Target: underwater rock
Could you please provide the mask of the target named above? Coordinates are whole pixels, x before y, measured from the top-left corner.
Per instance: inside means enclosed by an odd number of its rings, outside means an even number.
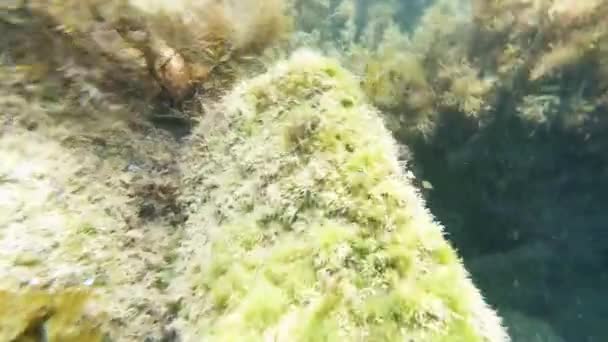
[[[0,291],[0,341],[60,341],[71,342],[82,341],[101,342],[103,338],[100,325],[100,312],[89,300],[91,296],[90,291],[81,289],[67,289],[60,291],[49,291],[28,289],[17,291]]]
[[[500,342],[509,340],[498,316],[485,302],[468,275],[455,251],[445,240],[442,227],[425,208],[425,204],[398,160],[398,147],[377,111],[367,103],[356,79],[336,62],[309,51],[301,50],[263,75],[241,83],[212,110],[193,134],[183,160],[182,203],[189,208],[175,279],[169,288],[184,295],[182,309],[175,324],[186,340],[350,340],[485,341]]]
[[[0,60],[0,154],[2,158],[0,165],[0,341],[99,341],[107,334],[111,341],[143,341],[146,335],[161,335],[168,305],[161,290],[154,286],[160,278],[165,279],[170,272],[171,257],[166,253],[173,253],[173,232],[163,209],[170,205],[170,193],[165,191],[173,176],[164,165],[169,164],[176,153],[174,143],[166,134],[138,131],[131,125],[137,118],[107,99],[101,111],[90,105],[75,106],[66,99],[69,89],[52,77],[44,78],[35,84],[27,82],[25,72],[5,60]],[[152,198],[159,215],[144,222],[136,220],[140,204],[150,199],[152,193],[163,199]],[[138,178],[138,184],[163,183],[160,193],[140,191],[132,178]],[[139,169],[135,176],[127,168],[135,163]],[[15,85],[21,83],[28,85],[27,91]],[[30,123],[36,123],[37,128],[33,131]]]

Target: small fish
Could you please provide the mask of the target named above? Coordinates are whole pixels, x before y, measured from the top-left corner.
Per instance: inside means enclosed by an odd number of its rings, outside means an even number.
[[[427,190],[433,190],[433,185],[428,181],[424,180],[423,182],[422,180],[422,187]]]

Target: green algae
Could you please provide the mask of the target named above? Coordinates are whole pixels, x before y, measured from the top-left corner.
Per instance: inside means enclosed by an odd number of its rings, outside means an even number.
[[[194,138],[185,162],[185,193],[182,201],[188,202],[192,213],[185,232],[190,238],[184,250],[205,249],[205,258],[192,257],[182,263],[184,279],[195,287],[198,304],[194,302],[180,314],[186,317],[192,338],[227,341],[289,338],[294,341],[352,340],[475,341],[509,341],[499,319],[487,306],[471,282],[456,253],[443,237],[442,227],[435,222],[398,162],[397,147],[376,110],[367,104],[356,79],[336,62],[313,53],[300,51],[287,62],[280,63],[268,73],[243,83],[227,96],[217,110],[224,119],[201,124],[194,136],[204,136],[205,144]]]
[[[103,341],[103,337],[97,316],[95,317],[90,305],[91,293],[85,289],[66,289],[58,291],[52,291],[28,289],[16,291],[0,291],[0,341],[16,341],[21,342],[42,340],[52,342]]]

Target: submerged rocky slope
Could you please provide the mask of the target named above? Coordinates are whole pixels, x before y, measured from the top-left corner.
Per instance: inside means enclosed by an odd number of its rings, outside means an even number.
[[[488,307],[419,195],[399,160],[398,148],[377,111],[368,105],[354,77],[336,62],[313,53],[300,52],[257,77],[242,82],[210,109],[183,146],[110,98],[99,96],[85,104],[65,101],[66,92],[49,78],[32,83],[33,69],[3,60],[1,155],[1,265],[0,296],[5,305],[0,312],[0,340],[98,341],[169,340],[350,340],[505,341],[509,339],[496,313]]]
[[[507,338],[495,313],[487,307],[461,264],[460,256],[490,304],[497,306],[514,341],[605,341],[603,291],[607,282],[605,230],[606,120],[607,98],[606,1],[518,0],[495,2],[480,0],[395,1],[325,0],[256,1],[64,0],[60,1],[6,1],[0,4],[0,73],[0,302],[11,303],[0,309],[0,340],[93,340],[105,334],[113,340],[157,341],[298,336],[302,339],[338,336],[389,339],[406,334],[417,340],[459,336],[464,340]],[[426,208],[440,220],[457,253],[444,241],[443,230]],[[319,52],[288,57],[302,45]],[[384,127],[403,145],[398,148]]]
[[[332,340],[499,341],[509,340],[497,316],[485,303],[469,278],[457,255],[443,237],[443,228],[432,218],[398,158],[398,147],[375,109],[366,102],[355,78],[336,62],[311,52],[298,51],[288,61],[278,63],[265,74],[241,83],[211,111],[204,122],[194,130],[183,167],[183,198],[189,209],[179,261],[177,285],[188,289],[180,319],[192,334],[187,340],[281,340],[313,341]]]

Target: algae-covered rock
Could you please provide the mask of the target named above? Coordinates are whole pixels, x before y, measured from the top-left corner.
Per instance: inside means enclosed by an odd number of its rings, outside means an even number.
[[[58,341],[73,342],[82,341],[100,342],[104,339],[100,327],[101,318],[99,310],[89,301],[91,294],[88,289],[68,289],[61,291],[53,291],[33,290],[29,289],[20,291],[0,291],[0,341]]]
[[[155,200],[156,189],[171,181],[173,174],[169,168],[173,157],[175,145],[170,137],[150,129],[124,104],[113,101],[111,96],[90,84],[60,81],[56,73],[35,82],[26,77],[38,61],[33,53],[10,58],[0,58],[0,230],[0,341],[21,341],[37,334],[30,341],[66,342],[73,341],[96,341],[95,334],[109,335],[109,341],[139,341],[160,335],[166,322],[168,304],[161,289],[155,284],[170,271],[174,228],[165,220],[161,210],[170,202],[170,193],[162,192],[163,200]],[[15,41],[35,38],[0,23],[0,29],[7,34],[0,37],[0,44],[7,56],[14,52]],[[158,204],[157,219],[140,218],[143,205]],[[103,314],[89,319],[92,310]]]
[[[398,148],[377,111],[367,104],[355,78],[333,61],[308,51],[299,51],[287,61],[280,63],[265,74],[242,83],[207,115],[192,136],[189,149],[184,157],[183,203],[190,209],[176,274],[182,275],[171,284],[172,291],[182,294],[182,307],[176,324],[186,340],[249,341],[273,340],[288,341],[509,341],[498,315],[487,305],[470,279],[457,254],[444,238],[442,226],[434,220],[398,159]]]

